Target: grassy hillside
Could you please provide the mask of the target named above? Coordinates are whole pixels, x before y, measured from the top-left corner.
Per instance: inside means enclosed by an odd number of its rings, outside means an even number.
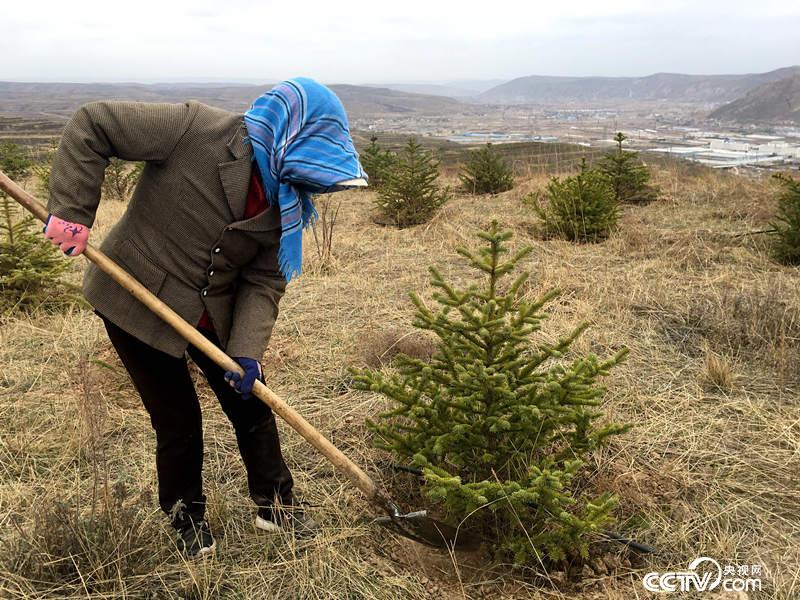
[[[590,160],[608,152],[608,147],[586,147],[575,144],[535,142],[495,143],[494,148],[509,162],[517,175],[524,178],[547,174],[555,174],[575,169],[580,165],[581,158],[585,157]],[[455,176],[471,150],[482,147],[486,143],[468,144],[453,142],[443,138],[419,137],[415,138],[425,147],[434,150],[443,172],[447,176]],[[369,142],[371,136],[376,136],[378,144],[387,149],[397,151],[405,145],[411,136],[406,134],[376,133],[357,131],[353,137],[360,152]]]
[[[774,82],[767,83],[751,91],[743,97],[721,107],[711,113],[709,117],[723,121],[733,121],[741,123],[788,122],[800,123],[800,74]]]
[[[470,274],[454,249],[474,242],[474,232],[494,218],[515,232],[514,244],[536,246],[524,265],[534,273],[526,295],[559,286],[564,292],[542,334],[551,340],[584,319],[593,323],[575,351],[601,354],[627,344],[631,357],[609,377],[606,407],[612,419],[635,424],[600,455],[590,485],[621,495],[618,530],[661,550],[658,556],[642,557],[599,541],[594,551],[604,557],[576,573],[535,568],[523,571],[492,563],[485,554],[450,556],[393,537],[370,523],[370,510],[358,493],[294,433],[282,426],[285,453],[301,493],[316,506],[325,530],[318,539],[302,542],[256,533],[234,435],[211,393],[195,372],[204,412],[209,519],[221,536],[216,558],[187,565],[171,546],[169,529],[155,502],[154,437],[147,417],[98,320],[89,310],[57,315],[2,315],[0,344],[0,598],[194,598],[454,599],[459,598],[626,599],[643,597],[642,574],[651,571],[682,570],[696,556],[763,566],[764,593],[750,598],[795,599],[800,593],[800,404],[800,273],[769,261],[763,237],[735,235],[762,228],[773,212],[769,183],[674,165],[655,174],[664,198],[648,206],[626,208],[619,231],[603,244],[581,246],[535,238],[533,215],[518,201],[523,194],[542,188],[547,177],[533,172],[514,190],[493,198],[456,197],[430,224],[402,230],[379,227],[368,218],[373,192],[343,192],[333,272],[317,272],[312,242],[306,245],[308,273],[289,286],[265,362],[268,384],[367,470],[397,490],[403,506],[417,509],[410,480],[390,472],[383,455],[373,449],[363,420],[383,408],[380,397],[350,389],[346,367],[389,356],[400,339],[407,352],[424,343],[410,329],[411,289],[430,299],[427,267],[435,263],[446,278],[465,284]],[[125,207],[108,202],[101,206],[92,241],[99,243]],[[72,276],[78,281],[85,266],[82,258],[74,262]]]

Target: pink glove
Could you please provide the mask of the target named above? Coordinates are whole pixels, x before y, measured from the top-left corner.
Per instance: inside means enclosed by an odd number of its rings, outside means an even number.
[[[78,256],[85,250],[90,232],[90,228],[80,224],[69,222],[50,214],[45,224],[43,231],[46,238],[61,249],[64,254],[68,256]]]

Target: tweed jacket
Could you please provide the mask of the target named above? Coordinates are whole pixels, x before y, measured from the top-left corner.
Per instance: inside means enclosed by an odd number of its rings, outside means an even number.
[[[251,172],[252,154],[242,116],[195,102],[176,104],[101,101],[83,105],[67,123],[53,163],[48,209],[53,215],[92,227],[99,202],[104,173],[110,157],[146,163],[127,209],[102,243],[102,250],[192,325],[207,311],[228,355],[262,359],[287,284],[278,267],[277,254],[281,230],[279,209],[275,201],[267,211],[249,219],[243,219]],[[188,342],[93,264],[86,271],[83,288],[87,300],[106,318],[138,339],[173,356],[182,356]]]

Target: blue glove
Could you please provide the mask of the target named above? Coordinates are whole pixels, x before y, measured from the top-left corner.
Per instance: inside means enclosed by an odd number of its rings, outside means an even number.
[[[257,360],[245,357],[233,357],[236,362],[241,366],[244,371],[244,376],[234,371],[227,371],[223,378],[246,400],[250,398],[253,386],[256,380],[265,382],[260,364]]]

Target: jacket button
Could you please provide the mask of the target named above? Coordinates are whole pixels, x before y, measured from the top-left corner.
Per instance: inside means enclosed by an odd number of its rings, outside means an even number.
[[[202,292],[202,296],[207,296],[208,292],[208,290],[207,289],[203,289]]]
[[[214,271],[213,269],[208,272],[208,276],[209,278],[213,277],[214,273]]]
[[[221,248],[220,247],[216,247],[215,249],[214,247],[214,253],[219,253],[221,252]]]

